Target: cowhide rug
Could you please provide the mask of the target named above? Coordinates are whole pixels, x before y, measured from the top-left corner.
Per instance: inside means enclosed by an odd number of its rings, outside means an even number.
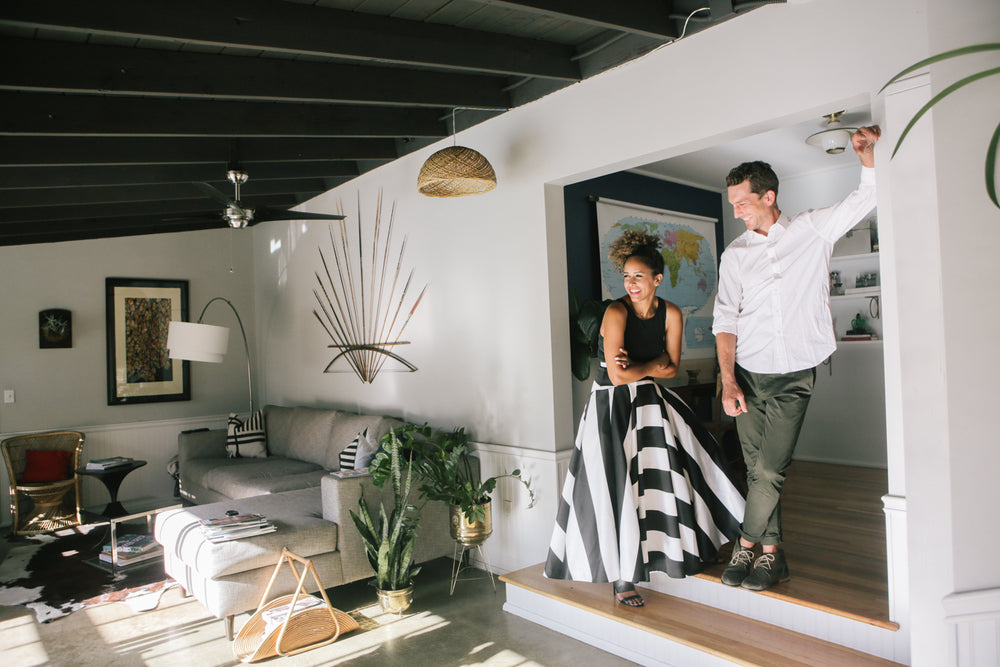
[[[93,604],[125,599],[131,593],[133,597],[140,593],[162,593],[172,582],[164,573],[161,561],[156,560],[129,568],[114,575],[85,561],[96,558],[108,537],[109,526],[97,524],[80,526],[51,533],[32,536],[8,537],[9,551],[0,565],[0,605],[22,605],[32,610],[39,622],[46,623]]]

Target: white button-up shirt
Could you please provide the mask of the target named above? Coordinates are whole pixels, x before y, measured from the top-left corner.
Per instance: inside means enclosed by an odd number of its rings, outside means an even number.
[[[845,199],[830,207],[802,212],[790,219],[782,213],[765,236],[748,230],[732,242],[723,253],[720,264],[720,281],[714,308],[713,334],[729,333],[737,336],[736,363],[748,371],[765,374],[788,373],[815,367],[835,351],[836,346],[829,304],[829,267],[834,243],[859,222],[874,208],[876,201],[874,169],[862,168],[860,186]]]

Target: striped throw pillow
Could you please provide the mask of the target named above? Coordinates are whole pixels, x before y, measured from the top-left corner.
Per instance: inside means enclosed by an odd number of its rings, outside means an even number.
[[[229,458],[247,457],[262,458],[267,458],[265,425],[262,410],[258,410],[248,420],[243,421],[234,413],[229,413],[227,435],[227,454]]]
[[[373,448],[368,436],[368,428],[366,427],[362,432],[355,436],[351,443],[339,454],[340,470],[348,470],[363,469],[368,467],[377,448]]]

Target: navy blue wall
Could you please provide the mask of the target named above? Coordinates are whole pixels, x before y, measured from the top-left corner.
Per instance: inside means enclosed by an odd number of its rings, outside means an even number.
[[[716,245],[720,256],[723,249],[722,226],[722,194],[627,172],[619,172],[564,187],[564,193],[568,278],[571,291],[575,289],[580,300],[601,298],[600,264],[595,203],[589,201],[590,196],[602,197],[674,211],[716,218],[720,221],[716,227]]]

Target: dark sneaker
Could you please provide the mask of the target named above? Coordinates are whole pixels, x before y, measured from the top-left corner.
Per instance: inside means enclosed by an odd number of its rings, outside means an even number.
[[[751,573],[741,583],[742,588],[755,591],[762,591],[777,583],[787,581],[790,575],[785,556],[781,549],[774,553],[764,553],[755,562]]]
[[[723,584],[731,586],[740,586],[744,580],[750,573],[753,566],[754,558],[752,548],[743,547],[738,538],[734,544],[732,554],[729,563],[722,573],[721,580]]]

